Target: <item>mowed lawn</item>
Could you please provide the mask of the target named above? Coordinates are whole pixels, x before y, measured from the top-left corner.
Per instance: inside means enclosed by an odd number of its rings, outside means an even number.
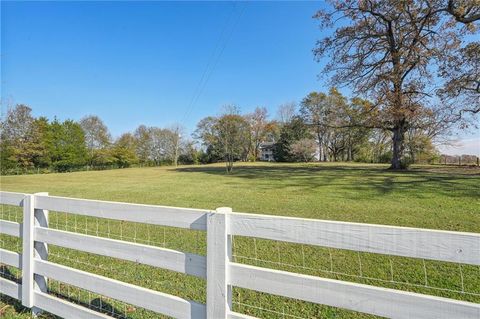
[[[1,177],[1,190],[24,192],[47,192],[51,195],[209,209],[225,206],[232,207],[234,211],[322,219],[417,227],[480,233],[480,169],[474,167],[416,166],[405,172],[389,171],[386,165],[319,163],[311,164],[243,163],[235,165],[233,174],[227,175],[223,165],[141,168],[40,175],[6,176]],[[234,245],[235,260],[239,262],[308,274],[448,297],[480,303],[480,267],[403,258],[273,242],[259,239],[235,238]],[[205,284],[203,280],[167,271],[52,246],[51,260],[67,265],[201,302],[205,301]],[[52,212],[50,216],[51,227],[83,233],[144,243],[201,254],[205,254],[205,233],[170,228],[102,220]],[[234,310],[264,318],[373,318],[367,315],[239,289],[234,290]],[[155,314],[51,281],[51,291],[81,303],[129,318],[157,318]],[[0,307],[7,318],[27,316],[22,308],[5,298]],[[12,208],[3,208],[1,218],[12,220],[21,220],[21,212]],[[15,239],[1,236],[3,248],[19,250],[21,245]],[[8,273],[16,278],[15,270],[3,269]]]

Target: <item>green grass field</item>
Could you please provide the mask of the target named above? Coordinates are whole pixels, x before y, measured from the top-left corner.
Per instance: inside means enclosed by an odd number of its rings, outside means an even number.
[[[259,164],[237,164],[232,175],[225,175],[223,165],[141,168],[42,175],[6,176],[1,177],[1,190],[33,193],[48,192],[52,195],[152,204],[211,209],[223,206],[232,207],[234,211],[300,217],[473,232],[480,233],[480,169],[437,166],[416,166],[405,172],[388,171],[384,165],[351,164]],[[314,275],[442,296],[480,303],[480,267],[388,256],[235,237],[234,242],[234,258],[238,262]],[[193,277],[137,264],[51,246],[50,260],[59,263],[201,302],[205,301],[205,281]],[[50,227],[60,229],[160,246],[204,255],[206,250],[204,232],[91,218],[50,212]],[[242,289],[234,289],[234,310],[263,318],[374,318],[367,315],[254,292]],[[150,312],[51,281],[50,288],[52,292],[80,303],[128,318],[161,318]],[[27,318],[28,312],[4,297],[0,305],[0,314],[7,318]],[[21,221],[21,210],[3,206],[0,218]],[[0,236],[2,248],[20,251],[21,246],[17,240],[8,236]],[[9,276],[18,277],[18,271],[4,267],[3,272]]]

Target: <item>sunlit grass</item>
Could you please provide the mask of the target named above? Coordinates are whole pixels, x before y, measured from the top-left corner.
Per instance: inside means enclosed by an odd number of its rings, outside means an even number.
[[[52,195],[152,204],[212,209],[223,206],[232,207],[234,211],[347,221],[476,232],[480,232],[480,170],[476,168],[461,168],[437,166],[417,166],[406,172],[390,171],[383,165],[349,164],[277,164],[237,164],[232,175],[225,175],[223,165],[123,169],[119,170],[24,176],[7,176],[1,178],[1,190],[28,192],[48,192]],[[235,237],[234,255],[237,262],[325,277],[431,294],[480,303],[480,267],[354,252],[248,238]],[[193,277],[142,265],[51,246],[51,261],[205,303],[205,281]],[[49,227],[170,248],[205,255],[205,233],[165,227],[91,218],[61,213],[51,212]],[[264,318],[370,318],[371,316],[240,289],[234,289],[234,310]],[[51,282],[51,292],[66,295],[78,302],[97,306],[101,299],[103,308],[109,307],[122,315],[131,318],[159,318],[150,312],[110,300],[105,300],[74,288]],[[10,302],[0,302],[0,309],[7,307],[2,315],[8,318],[27,317],[21,307],[15,307]],[[0,214],[0,218],[21,221],[21,211],[6,207]],[[8,236],[1,236],[1,246],[13,250],[22,249],[17,240]]]

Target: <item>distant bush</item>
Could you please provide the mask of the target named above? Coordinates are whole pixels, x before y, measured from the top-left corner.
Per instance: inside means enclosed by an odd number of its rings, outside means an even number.
[[[379,155],[378,159],[378,163],[390,163],[392,159],[392,152],[390,151],[388,152],[386,152],[380,155]]]

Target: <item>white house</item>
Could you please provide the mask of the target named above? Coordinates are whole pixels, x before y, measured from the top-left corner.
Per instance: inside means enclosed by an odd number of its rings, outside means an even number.
[[[264,142],[260,144],[260,160],[265,161],[274,161],[273,152],[274,142]]]

